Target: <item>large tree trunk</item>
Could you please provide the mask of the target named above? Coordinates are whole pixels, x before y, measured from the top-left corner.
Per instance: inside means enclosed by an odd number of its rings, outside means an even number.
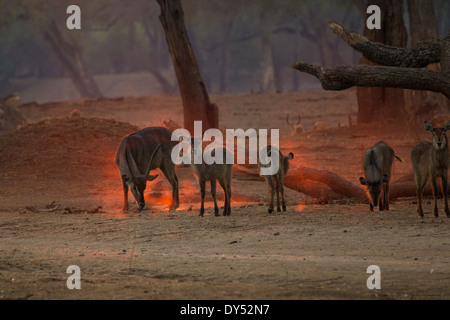
[[[222,28],[224,30],[224,34],[222,44],[220,51],[221,60],[220,63],[219,87],[219,92],[222,93],[226,92],[228,85],[228,77],[230,57],[230,49],[232,30],[235,22],[235,18],[233,17],[224,22]]]
[[[409,17],[411,46],[415,46],[422,41],[430,40],[434,40],[438,38],[436,21],[434,11],[433,1],[408,0],[408,7]],[[450,101],[440,94],[428,91],[414,90],[405,90],[405,97],[406,107],[411,117],[421,123],[425,120],[430,120],[436,113],[445,113],[449,111]],[[433,71],[439,72],[441,68],[439,63],[434,63],[427,66],[427,68]]]
[[[194,121],[202,121],[202,126],[203,130],[218,127],[218,109],[216,105],[211,103],[206,88],[199,70],[198,64],[193,52],[184,23],[184,16],[180,0],[157,0],[161,10],[159,18],[165,33],[168,46],[172,59],[179,87],[183,105],[184,117],[184,127],[193,134],[194,130]]]
[[[81,49],[76,46],[70,45],[63,37],[54,20],[52,21],[48,27],[43,30],[43,38],[49,43],[50,47],[57,57],[67,72],[74,85],[82,98],[96,98],[103,97],[95,81],[92,76],[88,71],[81,57]]]
[[[357,87],[358,113],[358,123],[368,123],[385,119],[390,118],[404,119],[406,113],[403,89],[376,87]],[[369,4],[378,5],[381,10],[381,29],[375,29],[369,30],[366,25],[363,35],[370,40],[392,46],[399,47],[405,47],[407,43],[407,35],[403,19],[403,1],[379,0],[374,1],[367,1],[367,7]],[[373,65],[373,63],[365,57],[362,57],[359,63],[365,65]],[[366,14],[366,21],[369,16]]]

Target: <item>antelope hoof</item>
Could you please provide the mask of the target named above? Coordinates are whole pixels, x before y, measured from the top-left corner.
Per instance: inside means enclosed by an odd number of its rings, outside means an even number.
[[[283,205],[282,208],[283,211],[286,212],[286,205]]]
[[[269,214],[273,212],[273,208],[269,208],[268,211]]]

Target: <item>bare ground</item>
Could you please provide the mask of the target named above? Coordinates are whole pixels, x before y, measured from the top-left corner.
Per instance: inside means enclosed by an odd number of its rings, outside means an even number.
[[[230,217],[213,217],[211,201],[203,218],[198,217],[199,197],[196,181],[188,167],[177,168],[180,184],[180,209],[168,212],[167,205],[170,200],[169,185],[163,176],[149,185],[146,193],[147,209],[125,215],[121,212],[122,198],[119,174],[113,163],[114,152],[121,138],[138,127],[157,125],[168,118],[181,122],[181,103],[178,96],[157,96],[107,100],[58,102],[41,105],[28,104],[20,109],[31,123],[0,138],[0,293],[2,299],[450,299],[450,221],[444,214],[437,218],[432,217],[430,198],[425,203],[426,216],[422,221],[416,218],[414,197],[394,200],[388,212],[368,212],[368,204],[346,200],[320,205],[303,194],[287,188],[288,212],[267,214],[267,193],[264,181],[235,172],[233,177],[232,212]],[[220,106],[222,128],[281,128],[283,150],[294,152],[293,168],[300,165],[332,170],[356,185],[362,172],[361,164],[364,150],[382,139],[390,143],[404,162],[394,162],[393,181],[412,171],[408,154],[417,141],[429,138],[425,130],[410,124],[386,123],[376,127],[361,126],[347,127],[349,113],[355,120],[356,104],[353,90],[337,93],[329,92],[255,95],[213,96],[212,100]],[[316,120],[326,121],[328,130],[291,137],[284,121],[287,113],[295,115],[299,112],[308,131]],[[68,290],[66,268],[77,264],[81,270],[81,290]],[[369,265],[379,265],[381,272],[381,289],[369,290],[366,285]],[[81,110],[82,118],[67,118],[73,108]],[[219,198],[223,202],[223,192],[218,190]]]

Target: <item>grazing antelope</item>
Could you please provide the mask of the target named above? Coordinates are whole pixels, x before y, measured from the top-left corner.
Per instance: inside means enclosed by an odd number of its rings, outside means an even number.
[[[144,193],[147,181],[151,181],[157,178],[159,175],[149,175],[150,171],[159,167],[172,186],[172,201],[170,209],[176,209],[179,205],[178,180],[175,171],[175,165],[172,161],[171,156],[172,149],[175,144],[171,140],[172,133],[169,129],[162,127],[148,127],[131,134],[123,138],[117,150],[115,158],[115,162],[120,171],[123,186],[124,198],[123,213],[128,212],[128,189],[130,189],[137,203],[139,210],[142,210],[145,206]]]
[[[268,146],[260,151],[268,157],[271,157],[271,153],[274,152],[278,153],[279,159],[279,168],[277,173],[273,175],[262,175],[266,181],[268,189],[270,201],[268,211],[268,213],[272,213],[274,206],[274,191],[276,191],[277,201],[277,212],[281,212],[280,205],[280,194],[281,192],[282,207],[283,211],[286,211],[286,204],[284,196],[284,178],[289,168],[289,160],[293,159],[294,155],[291,151],[285,158],[280,151],[276,147],[272,146]],[[272,164],[264,164],[259,161],[259,167],[268,167]]]
[[[447,185],[448,169],[449,155],[446,131],[450,129],[450,120],[445,124],[444,128],[434,128],[429,122],[425,121],[425,129],[431,132],[433,136],[432,142],[424,141],[415,146],[411,152],[411,159],[414,171],[416,185],[417,205],[417,211],[419,218],[423,218],[422,199],[422,195],[423,189],[429,177],[432,187],[434,202],[434,216],[438,217],[437,197],[438,195],[437,185],[436,181],[437,177],[441,177],[443,198],[444,196],[445,212],[448,218],[450,215],[447,198]]]
[[[231,190],[232,170],[233,164],[226,164],[226,158],[234,158],[230,151],[223,147],[217,147],[211,151],[211,156],[213,157],[220,152],[223,154],[223,163],[218,163],[206,164],[202,156],[202,162],[199,164],[194,164],[195,154],[201,150],[201,140],[199,144],[197,138],[191,138],[191,166],[194,172],[196,173],[200,187],[201,197],[201,206],[199,216],[203,216],[204,212],[205,186],[207,181],[209,180],[211,185],[211,192],[214,202],[214,208],[215,216],[219,216],[219,210],[216,198],[216,182],[219,182],[224,192],[225,196],[223,216],[230,216],[231,212]],[[183,138],[184,141],[187,138]]]
[[[374,207],[379,206],[379,210],[389,210],[389,183],[391,176],[391,171],[394,157],[402,162],[402,160],[394,154],[394,150],[384,141],[380,141],[366,151],[363,162],[363,166],[365,177],[360,177],[360,181],[361,185],[366,186],[368,193],[370,204],[370,211],[373,211]]]
[[[289,115],[286,116],[286,121],[289,126],[291,129],[291,135],[294,136],[302,133],[305,131],[303,126],[304,125],[300,124],[301,120],[301,116],[299,115],[297,116],[297,120],[294,124],[294,122],[291,123],[289,119]]]

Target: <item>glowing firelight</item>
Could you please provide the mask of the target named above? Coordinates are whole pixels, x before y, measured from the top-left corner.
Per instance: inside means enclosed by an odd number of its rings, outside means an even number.
[[[305,202],[302,202],[295,206],[295,210],[301,212],[306,208],[306,206]]]

